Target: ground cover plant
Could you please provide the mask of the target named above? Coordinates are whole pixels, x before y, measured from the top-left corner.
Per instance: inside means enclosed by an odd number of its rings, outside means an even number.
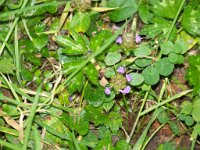
[[[63,150],[144,150],[199,149],[200,121],[200,56],[199,52],[200,34],[200,0],[194,0],[67,0],[0,0],[0,126],[0,141],[1,149],[10,150],[42,149]]]

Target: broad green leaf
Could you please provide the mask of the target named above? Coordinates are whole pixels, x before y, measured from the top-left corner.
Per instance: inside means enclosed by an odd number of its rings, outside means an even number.
[[[144,80],[144,78],[141,74],[135,73],[131,73],[129,74],[132,78],[131,82],[129,84],[133,85],[134,86],[140,85]]]
[[[109,102],[102,103],[104,104],[102,106],[106,112],[109,112],[114,105],[115,103],[115,101],[111,101]]]
[[[40,50],[47,45],[48,41],[48,35],[46,35],[42,34],[44,35],[40,35],[38,36],[33,38],[33,43],[36,49],[37,48],[39,50]]]
[[[110,66],[115,65],[117,63],[121,60],[121,54],[117,52],[110,52],[106,55],[105,62],[107,66]]]
[[[95,126],[103,125],[105,122],[105,118],[107,118],[107,115],[103,113],[103,111],[101,107],[94,107],[90,105],[88,105],[85,107],[86,113],[86,117],[88,121],[94,123]]]
[[[121,140],[117,142],[116,146],[116,150],[131,150],[131,146],[124,140]]]
[[[149,66],[147,67],[142,71],[142,75],[144,78],[145,83],[149,85],[155,85],[159,80],[159,76],[160,78],[158,70],[154,67],[156,66]]]
[[[110,78],[115,75],[115,72],[113,68],[107,67],[105,71],[105,76],[108,78]]]
[[[180,133],[180,129],[177,123],[175,123],[171,121],[168,122],[170,127],[174,133],[175,134],[179,134]]]
[[[164,111],[160,113],[157,118],[158,118],[158,121],[163,124],[167,123],[169,120],[169,118],[166,112]]]
[[[80,59],[79,61],[77,60],[66,62],[63,66],[63,70],[66,75],[70,74],[71,73],[77,69],[80,65],[83,60]]]
[[[175,42],[173,52],[180,54],[183,54],[187,52],[188,48],[188,47],[184,40],[182,39],[180,39]]]
[[[193,119],[198,122],[200,121],[200,114],[199,116],[200,112],[200,98],[196,98],[193,102],[193,106],[192,115]]]
[[[95,85],[99,84],[98,83],[98,72],[95,67],[94,64],[90,63],[84,68],[84,70],[85,74],[90,81]]]
[[[111,137],[105,137],[105,138],[99,141],[97,145],[94,149],[95,150],[102,150],[104,149],[109,150],[107,149],[111,150],[115,150],[115,147],[114,149],[113,144],[111,140]]]
[[[98,106],[102,105],[105,100],[105,97],[104,88],[100,86],[96,87],[91,87],[93,86],[89,85],[85,88],[85,92],[84,97],[89,104],[95,107],[100,107]]]
[[[138,13],[139,13],[140,18],[144,23],[148,24],[151,20],[153,18],[153,14],[150,12],[150,8],[149,5],[141,4],[139,7]]]
[[[135,63],[138,67],[142,67],[142,68],[147,66],[151,64],[152,63],[152,59],[144,58],[140,58],[136,60]]]
[[[134,51],[134,55],[137,57],[143,57],[147,56],[151,54],[151,50],[148,45],[144,44],[142,44],[138,47],[140,48],[138,48]]]
[[[70,116],[66,114],[62,114],[62,117],[61,115],[60,120],[62,120],[71,130],[75,130],[78,134],[82,135],[86,135],[88,133],[89,129],[89,123],[86,119],[86,113],[83,109],[80,113],[78,109],[78,112],[75,112]],[[77,113],[79,114],[76,114]]]
[[[94,133],[90,131],[89,132],[86,136],[84,136],[80,142],[80,144],[93,148],[97,145],[98,141],[98,139]]]
[[[81,71],[75,75],[73,79],[70,80],[72,81],[69,81],[68,85],[67,83],[67,88],[70,93],[74,93],[75,91],[79,91],[80,92],[84,84],[85,80],[83,71]]]
[[[1,59],[0,60],[0,73],[7,74],[13,74],[15,69],[15,67],[12,60],[13,59],[3,58]]]
[[[110,12],[109,15],[110,19],[115,22],[120,22],[132,16],[136,13],[138,9],[138,5],[136,0],[108,0],[107,5],[107,7],[113,8],[117,8],[116,9]]]
[[[31,81],[33,79],[33,75],[32,74],[28,69],[24,68],[22,68],[21,71],[21,76],[23,80],[27,81]]]
[[[199,15],[200,7],[200,1],[196,0],[193,1],[194,2],[196,2],[195,6],[188,4],[184,10],[182,17],[182,22],[181,22],[182,24],[184,29],[188,32],[194,36],[199,35],[200,35],[200,13]],[[192,2],[191,0],[191,4]]]
[[[177,54],[173,52],[169,54],[168,57],[169,62],[174,63],[172,64],[176,64],[177,63],[179,58],[179,54]]]
[[[78,32],[82,32],[84,33],[89,29],[90,25],[90,18],[87,13],[79,12],[77,12],[73,17],[70,23],[70,28],[77,32],[78,34]]]
[[[194,123],[194,119],[190,116],[186,116],[185,121],[186,125],[188,126],[192,126]]]
[[[166,76],[170,75],[173,71],[174,67],[174,64],[170,63],[168,58],[166,57],[164,58],[163,58],[159,60],[155,63],[156,68],[160,75]]]
[[[174,47],[173,43],[171,41],[167,41],[167,42],[161,45],[161,53],[165,55],[169,54],[172,50],[173,52]]]
[[[148,25],[144,25],[140,33],[142,35],[146,35],[147,38],[151,38],[153,39],[158,36],[159,36],[160,39],[164,39],[169,30],[171,26],[171,22],[170,22],[167,20],[163,18],[157,18],[157,17],[152,19],[152,23]],[[176,28],[174,27],[170,36],[170,40],[174,40],[176,37]]]
[[[116,132],[119,131],[119,128],[122,127],[122,118],[120,113],[112,111],[112,113],[111,111],[105,122],[105,125],[110,128],[112,132]]]
[[[181,112],[180,113],[188,115],[192,112],[193,106],[193,104],[192,103],[188,101],[184,101],[181,105]]]
[[[151,6],[151,11],[155,14],[153,15],[159,16],[165,18],[174,19],[175,16],[179,8],[182,1],[183,0],[161,0],[163,1],[157,0],[150,0]]]

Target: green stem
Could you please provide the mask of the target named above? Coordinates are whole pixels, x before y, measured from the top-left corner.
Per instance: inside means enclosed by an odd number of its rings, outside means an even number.
[[[139,113],[138,114],[132,129],[130,134],[128,138],[127,140],[126,138],[126,142],[129,143],[132,137],[138,123],[140,117],[145,104],[150,91],[150,87],[151,89],[150,85],[149,88],[147,92],[146,93],[141,106],[140,109]]]

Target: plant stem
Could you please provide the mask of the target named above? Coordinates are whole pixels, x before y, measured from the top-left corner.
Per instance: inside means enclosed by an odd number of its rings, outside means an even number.
[[[127,140],[126,138],[126,142],[129,143],[132,137],[135,130],[140,117],[143,109],[146,101],[149,94],[150,90],[151,87],[149,85],[149,88],[147,92],[146,93],[141,106],[140,109],[139,113],[138,114],[132,129],[130,134],[128,138]]]

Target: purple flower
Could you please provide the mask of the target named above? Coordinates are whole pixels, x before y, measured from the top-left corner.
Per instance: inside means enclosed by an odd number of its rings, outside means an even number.
[[[118,44],[122,44],[123,40],[122,41],[122,36],[119,36],[116,40],[117,45]]]
[[[126,80],[129,82],[131,82],[132,78],[130,74],[126,74]]]
[[[119,92],[123,93],[121,94],[126,94],[130,93],[131,89],[131,87],[130,86],[126,86],[126,88],[122,90],[119,90]]]
[[[106,87],[104,92],[105,92],[106,95],[110,95],[111,91],[112,90],[108,87]]]
[[[119,67],[117,70],[118,73],[124,74],[125,72],[125,71],[124,67]]]
[[[137,34],[136,34],[135,38],[135,42],[138,43],[140,43],[142,40],[141,36]]]
[[[73,97],[71,96],[68,97],[68,98],[71,103],[73,101]]]

